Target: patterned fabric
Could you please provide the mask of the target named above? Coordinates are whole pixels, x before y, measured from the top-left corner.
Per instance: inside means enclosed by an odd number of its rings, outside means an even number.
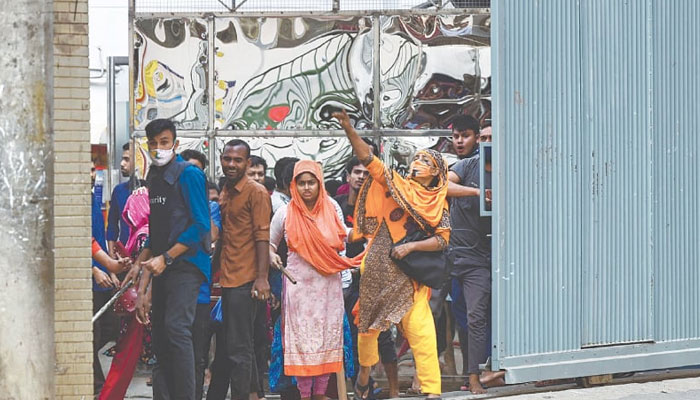
[[[401,208],[410,214],[410,215],[418,224],[423,231],[432,234],[438,226],[426,217],[426,206],[422,209],[412,202],[417,198],[421,196],[415,196],[412,192],[418,189],[419,194],[427,192],[435,198],[432,205],[437,206],[444,203],[441,217],[438,225],[443,224],[447,215],[447,226],[449,229],[449,212],[446,200],[448,166],[443,156],[438,152],[432,149],[428,149],[417,152],[427,154],[439,170],[438,180],[434,186],[427,188],[416,184],[410,185],[401,184],[405,181],[395,176],[396,172],[385,166],[385,175],[387,178],[387,186],[392,197]]]
[[[269,385],[272,393],[279,393],[297,384],[295,377],[291,377],[284,375],[283,370],[284,359],[282,345],[281,324],[280,326],[281,319],[278,319],[274,325],[269,372]],[[343,326],[343,333],[344,341],[343,345],[344,363],[345,374],[347,378],[352,378],[355,374],[353,358],[354,357],[353,348],[352,335],[347,317],[344,317]]]
[[[346,378],[351,378],[355,376],[354,350],[354,346],[352,338],[352,333],[347,314],[344,314],[343,323],[343,330],[344,344],[343,348],[344,360],[344,366],[345,374]]]
[[[296,385],[296,378],[284,375],[283,368],[284,360],[282,344],[281,329],[281,317],[275,324],[273,334],[273,339],[271,347],[271,356],[269,370],[269,384],[271,392],[279,393],[291,387]]]
[[[357,323],[358,333],[366,333],[370,329],[381,331],[389,329],[392,324],[398,324],[411,307],[413,303],[413,283],[398,267],[389,255],[393,242],[386,224],[383,221],[373,241],[364,262],[360,280],[359,313]]]
[[[424,151],[439,172],[431,187],[426,187],[413,179],[407,179],[390,169],[378,159],[374,158],[367,165],[370,175],[361,188],[355,212],[355,217],[357,233],[370,240],[367,251],[361,270],[359,310],[356,320],[359,333],[366,333],[369,329],[385,330],[392,324],[398,324],[413,304],[413,292],[421,286],[409,279],[396,265],[390,256],[392,246],[407,235],[419,229],[436,236],[443,247],[448,243],[450,231],[448,203],[446,199],[447,185],[447,166],[441,154],[431,151]]]

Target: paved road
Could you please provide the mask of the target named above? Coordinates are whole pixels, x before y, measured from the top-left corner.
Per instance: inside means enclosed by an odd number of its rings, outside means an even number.
[[[509,400],[655,400],[700,400],[700,368],[689,369],[641,372],[630,378],[616,379],[613,384],[591,388],[580,388],[571,383],[547,388],[537,388],[532,384],[511,385],[499,388],[493,388],[485,395],[471,395],[465,392],[451,392],[442,394],[445,400],[466,400],[503,398]],[[146,380],[150,375],[150,368],[139,366],[127,392],[126,399],[152,399],[152,389],[146,385]],[[101,351],[101,361],[103,369],[107,372],[111,363],[111,358],[103,356]],[[280,399],[274,394],[268,397],[269,400]],[[405,398],[401,400],[425,400],[422,398]]]
[[[512,396],[506,398],[510,400],[580,400],[584,399],[605,400],[654,400],[658,399],[669,400],[700,400],[700,378],[686,378],[684,379],[674,379],[655,382],[622,384],[583,389],[572,389],[556,392],[550,392]]]

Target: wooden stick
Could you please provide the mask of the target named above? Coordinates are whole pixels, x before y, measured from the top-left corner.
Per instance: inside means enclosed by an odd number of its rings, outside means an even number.
[[[285,277],[293,284],[297,284],[297,282],[294,278],[288,271],[284,266],[275,266],[276,268],[280,270]]]
[[[338,400],[348,400],[345,373],[344,369],[344,365],[341,365],[341,370],[336,373],[337,388],[338,396]]]

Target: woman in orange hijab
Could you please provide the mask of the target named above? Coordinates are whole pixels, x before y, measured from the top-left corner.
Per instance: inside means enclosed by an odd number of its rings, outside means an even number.
[[[286,239],[289,251],[286,269],[298,280],[296,285],[284,282],[282,297],[282,341],[284,357],[284,375],[295,376],[302,399],[322,398],[325,393],[330,375],[341,370],[343,359],[343,326],[344,306],[340,271],[357,266],[361,258],[353,260],[340,255],[344,252],[347,229],[342,222],[342,211],[339,205],[326,194],[321,169],[317,161],[303,160],[296,163],[290,188],[291,200],[289,204],[278,209],[272,219],[270,241],[272,263],[278,263],[279,259],[275,254],[282,237]]]
[[[377,340],[379,333],[394,324],[399,326],[408,341],[415,359],[417,376],[423,392],[430,398],[439,398],[441,393],[441,380],[438,360],[435,328],[429,305],[430,288],[413,281],[398,268],[392,258],[400,259],[414,251],[435,251],[445,248],[449,240],[450,229],[447,196],[448,189],[447,164],[441,154],[432,150],[419,151],[414,158],[407,178],[388,168],[377,158],[373,156],[368,146],[359,136],[350,123],[347,112],[333,113],[340,122],[357,156],[370,172],[370,176],[359,191],[355,210],[353,238],[363,237],[370,240],[361,267],[359,306],[356,322],[358,329],[358,352],[360,368],[355,387],[356,399],[366,399],[368,392],[369,374],[372,366],[378,362]],[[430,235],[426,240],[407,243],[393,248],[393,245],[418,228]]]

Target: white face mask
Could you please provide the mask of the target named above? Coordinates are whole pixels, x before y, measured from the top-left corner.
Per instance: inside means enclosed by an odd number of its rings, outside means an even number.
[[[157,166],[163,166],[167,164],[172,158],[174,154],[174,146],[170,149],[157,149],[149,152],[151,159],[153,164]]]

